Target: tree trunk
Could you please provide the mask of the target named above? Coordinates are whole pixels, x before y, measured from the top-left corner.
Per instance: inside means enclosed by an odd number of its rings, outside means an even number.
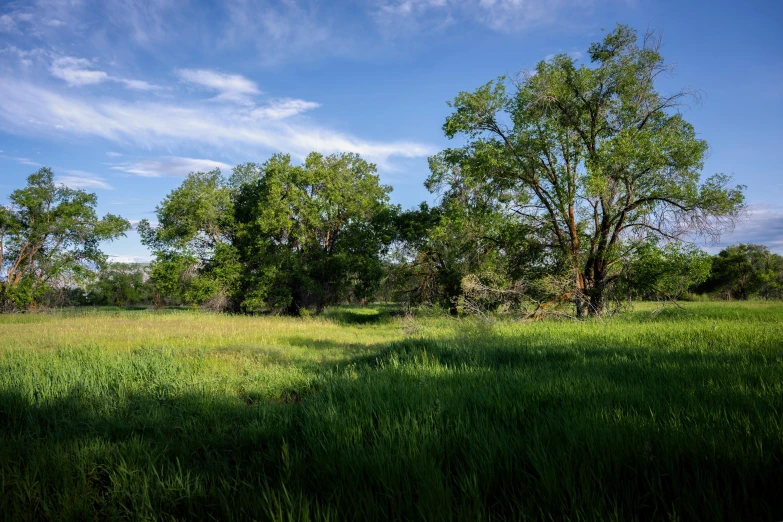
[[[576,270],[574,299],[576,310],[576,314],[578,318],[582,318],[587,317],[589,310],[589,303],[586,297],[586,287],[584,274],[578,270]]]
[[[605,278],[604,274],[594,271],[592,277],[588,277],[581,273],[577,273],[575,298],[576,312],[577,317],[584,318],[591,316],[599,316],[604,313],[605,305]]]
[[[591,293],[590,298],[590,315],[595,316],[599,316],[603,314],[604,310],[605,303],[603,287],[602,283],[595,287]]]

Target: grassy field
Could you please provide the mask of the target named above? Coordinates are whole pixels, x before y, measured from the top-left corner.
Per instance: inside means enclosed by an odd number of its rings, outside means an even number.
[[[685,314],[670,310],[651,318],[649,308],[604,321],[515,323],[456,320],[445,317],[396,318],[389,309],[332,309],[324,317],[301,319],[212,315],[186,311],[112,311],[0,316],[0,518],[8,520],[328,520],[783,520],[783,303],[693,303]]]

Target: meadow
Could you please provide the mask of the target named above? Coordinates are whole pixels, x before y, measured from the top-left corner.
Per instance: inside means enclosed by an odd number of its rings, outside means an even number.
[[[686,313],[672,308],[653,316],[649,306],[607,320],[526,322],[455,319],[435,314],[401,317],[392,307],[334,308],[317,318],[249,317],[176,310],[95,310],[0,316],[0,519],[11,520],[769,520],[783,520],[783,302],[685,303]]]

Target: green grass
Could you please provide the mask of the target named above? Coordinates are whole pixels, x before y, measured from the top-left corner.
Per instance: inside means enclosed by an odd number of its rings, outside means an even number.
[[[210,520],[774,520],[783,520],[783,303],[688,303],[686,314],[671,309],[651,318],[649,307],[614,319],[580,322],[492,323],[436,317],[413,319],[396,316],[391,308],[329,310],[324,317],[301,319],[212,315],[187,311],[80,311],[46,315],[0,316],[0,519],[15,520]]]

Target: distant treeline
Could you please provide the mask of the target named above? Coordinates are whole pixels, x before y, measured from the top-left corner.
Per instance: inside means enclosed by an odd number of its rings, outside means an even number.
[[[634,275],[623,287],[629,289],[631,300],[660,300],[670,298],[672,289],[682,300],[720,300],[783,299],[783,256],[771,252],[764,245],[741,244],[728,247],[713,257],[693,249],[689,255],[665,249],[655,249],[636,259],[633,264]],[[109,263],[89,284],[52,291],[44,296],[42,303],[48,306],[191,306],[205,304],[195,300],[189,300],[186,292],[168,296],[162,296],[157,280],[150,277],[152,265],[145,263]],[[388,262],[381,286],[371,299],[394,300],[412,296],[408,288],[393,286],[394,273],[401,267]],[[429,299],[419,294],[412,304],[442,305],[448,309],[456,296],[456,304],[464,303],[470,288],[461,290],[461,294],[448,298],[446,291],[442,289],[443,300],[433,299],[438,293],[433,291]],[[363,300],[347,297],[342,302],[355,304]],[[699,264],[694,271],[686,265],[692,263]],[[469,276],[465,286],[470,286]]]
[[[96,217],[96,195],[56,185],[51,170],[43,169],[29,178],[27,186],[12,193],[9,205],[0,209],[0,306],[7,310],[31,309],[58,296],[82,304],[185,304],[244,313],[316,314],[331,304],[377,300],[441,306],[453,313],[491,313],[599,315],[635,299],[681,299],[694,292],[734,299],[781,297],[781,258],[759,245],[737,245],[711,257],[682,239],[712,237],[732,228],[745,209],[743,186],[732,186],[730,177],[719,173],[702,180],[701,171],[707,147],[678,110],[698,94],[685,89],[665,96],[655,89],[656,78],[672,69],[660,56],[660,39],[651,32],[641,37],[622,24],[588,49],[590,65],[578,65],[569,55],[559,55],[511,81],[500,78],[456,97],[442,130],[448,138],[458,138],[460,146],[442,151],[429,159],[430,175],[424,184],[438,202],[406,210],[390,203],[391,188],[381,183],[375,167],[356,154],[311,154],[300,164],[280,153],[263,162],[238,165],[228,177],[219,171],[192,173],[156,207],[156,222],[142,220],[137,230],[155,258],[147,268],[107,264],[98,244],[122,235],[131,225],[117,216]]]

